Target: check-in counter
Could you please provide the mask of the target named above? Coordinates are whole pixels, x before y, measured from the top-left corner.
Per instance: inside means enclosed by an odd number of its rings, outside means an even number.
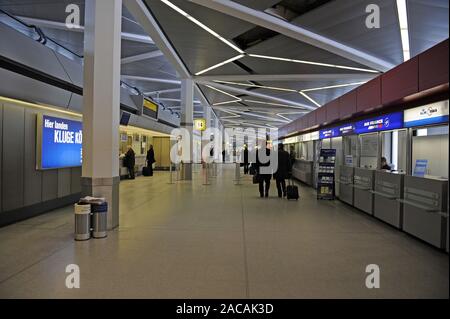
[[[135,158],[135,171],[136,175],[140,175],[142,172],[142,168],[147,165],[146,160],[146,156],[144,155],[136,155]],[[123,166],[123,160],[124,156],[122,156],[119,158],[119,162],[120,176],[123,177],[124,177],[128,175],[128,170],[127,168]]]
[[[373,193],[374,195],[374,216],[387,223],[400,229],[402,229],[403,215],[403,205],[399,200],[403,198],[403,191],[404,175],[393,173],[386,171],[375,171],[375,184]]]
[[[446,244],[447,218],[447,202],[448,180],[425,178],[413,176],[404,176],[404,199],[397,200],[403,204],[403,230],[439,248],[445,248]]]
[[[357,208],[373,216],[373,194],[375,171],[370,169],[360,168],[354,168],[354,177],[353,181],[354,195],[353,205]]]
[[[292,169],[292,173],[293,177],[297,179],[306,184],[311,186],[313,182],[313,161],[299,160],[298,158],[293,165]]]
[[[354,167],[346,166],[340,166],[339,184],[340,190],[339,195],[339,199],[344,202],[350,205],[353,205],[354,191],[353,183],[354,175]]]

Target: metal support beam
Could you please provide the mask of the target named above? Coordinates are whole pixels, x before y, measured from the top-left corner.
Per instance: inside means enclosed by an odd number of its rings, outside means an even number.
[[[320,81],[345,80],[360,81],[369,80],[374,78],[378,76],[377,74],[359,73],[355,73],[343,74],[335,73],[337,74],[281,74],[277,75],[265,74],[231,75],[221,75],[199,76],[194,77],[195,81],[241,81],[268,81],[272,82],[285,81]]]
[[[84,32],[84,26],[80,26],[80,28],[67,28],[66,24],[61,22],[54,21],[27,17],[19,16],[17,18],[28,24],[37,26],[45,28],[60,30],[74,32]],[[122,31],[121,36],[122,40],[126,40],[141,43],[154,44],[154,41],[149,36],[131,33],[123,32]]]
[[[233,1],[225,0],[188,0],[191,2],[234,17],[279,33],[294,39],[311,45],[356,62],[374,69],[383,72],[393,68],[393,64],[376,57],[343,44],[293,24],[260,11],[252,9]]]
[[[122,75],[122,79],[125,80],[143,81],[159,83],[163,83],[179,85],[181,84],[181,81],[179,80],[166,79],[158,78],[154,78],[138,76],[128,75]]]
[[[155,58],[163,55],[163,54],[160,50],[157,50],[150,52],[136,55],[127,57],[121,59],[121,63],[122,65],[124,64],[136,62],[149,59]]]

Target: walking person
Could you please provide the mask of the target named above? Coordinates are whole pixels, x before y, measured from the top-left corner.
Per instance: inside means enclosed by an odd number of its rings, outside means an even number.
[[[272,176],[272,174],[266,171],[270,164],[270,150],[265,144],[261,146],[256,152],[256,168],[259,187],[259,192],[261,198],[269,196],[270,185],[270,181]],[[266,163],[261,162],[260,155],[264,155],[264,151],[267,159]]]
[[[249,153],[247,145],[245,145],[244,148],[243,152],[244,162],[244,173],[246,176],[249,172]]]
[[[281,142],[278,146],[278,166],[276,171],[273,176],[276,181],[276,185],[278,193],[278,198],[287,197],[286,188],[286,182],[285,180],[290,178],[291,167],[291,161],[290,156],[288,152],[284,150],[284,146]]]
[[[135,164],[135,153],[131,146],[128,146],[128,149],[123,160],[124,166],[127,167],[129,176],[128,175],[129,179],[135,179],[135,174],[134,170]]]
[[[155,163],[155,156],[154,152],[153,145],[150,145],[149,149],[147,152],[146,158],[147,162],[147,166],[149,171],[149,176],[153,176],[153,163]]]

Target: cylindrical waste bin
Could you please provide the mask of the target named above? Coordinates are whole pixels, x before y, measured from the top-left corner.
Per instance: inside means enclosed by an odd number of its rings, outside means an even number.
[[[92,238],[103,238],[107,237],[107,215],[108,207],[107,202],[97,202],[91,204],[92,220],[91,218],[92,226]]]
[[[90,222],[91,204],[85,204],[79,203],[74,205],[75,215],[75,240],[80,241],[86,240],[90,239]]]

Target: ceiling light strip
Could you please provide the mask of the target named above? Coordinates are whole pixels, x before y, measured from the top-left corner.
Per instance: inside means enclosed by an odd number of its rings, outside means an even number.
[[[408,24],[407,9],[406,0],[397,0],[397,7],[399,22],[401,37],[403,51],[403,55],[404,61],[406,61],[410,59],[410,44],[409,37]]]
[[[275,90],[289,92],[297,92],[297,90],[292,89],[288,89],[284,88],[267,86],[252,84],[253,83],[248,84],[246,83],[232,82],[219,80],[215,80],[214,82],[224,84],[236,85],[240,86],[253,87],[258,88]]]
[[[366,83],[366,81],[362,81],[364,82],[357,82],[353,83],[341,84],[329,86],[321,87],[306,89],[299,91],[300,93],[303,92],[308,92],[322,90],[337,88],[339,88],[351,86],[358,86]]]
[[[167,0],[161,0],[164,4],[168,5],[168,6],[194,23],[227,45],[233,49],[241,54],[244,54],[244,51],[242,50],[230,41],[221,36],[213,30],[207,26],[202,23],[198,20],[191,16],[186,12],[169,1]]]
[[[318,107],[321,107],[321,105],[305,93],[301,91],[299,93],[308,100],[314,104]]]
[[[300,109],[305,109],[302,107],[292,106],[290,105],[282,104],[267,102],[252,100],[245,99],[244,102],[247,102],[261,104],[273,106],[277,106],[289,108]]]
[[[212,66],[208,68],[203,70],[196,73],[194,74],[197,76],[222,66],[228,63],[232,62],[241,58],[245,56],[246,55],[242,54],[240,55],[239,55],[224,61]]]
[[[275,60],[287,62],[292,62],[296,63],[313,65],[327,67],[343,69],[358,71],[374,73],[379,73],[379,72],[375,70],[359,68],[347,66],[337,65],[324,63],[293,59],[285,58],[270,56],[254,54],[247,54],[251,57],[258,58]]]

